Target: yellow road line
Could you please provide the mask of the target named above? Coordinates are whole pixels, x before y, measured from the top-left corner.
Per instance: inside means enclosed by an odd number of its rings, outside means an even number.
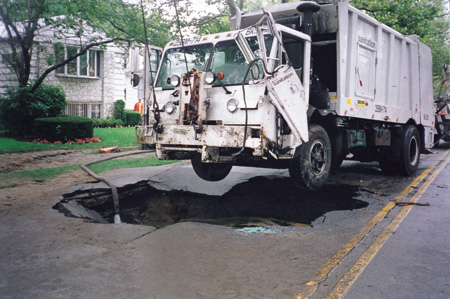
[[[368,265],[370,262],[398,227],[411,210],[412,206],[404,206],[390,223],[361,256],[338,283],[328,296],[329,299],[341,298],[345,295],[356,280]],[[412,202],[417,202],[437,176],[450,161],[450,154],[446,159],[424,183],[409,201]],[[445,154],[447,154],[450,150],[447,150]]]
[[[297,299],[308,299],[317,289],[319,284],[325,280],[328,276],[342,261],[373,229],[395,206],[395,202],[400,201],[410,193],[413,189],[417,187],[428,174],[444,157],[448,151],[447,151],[434,164],[425,170],[409,185],[396,197],[394,202],[390,202],[378,213],[345,245],[330,259],[326,263],[323,267],[316,272],[313,279],[306,283],[302,291],[297,295]]]

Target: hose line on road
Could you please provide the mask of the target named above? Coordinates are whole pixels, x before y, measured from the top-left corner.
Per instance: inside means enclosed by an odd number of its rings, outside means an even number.
[[[112,157],[110,157],[100,160],[81,165],[81,168],[91,176],[97,180],[105,183],[111,188],[114,207],[114,223],[121,223],[120,215],[119,202],[119,197],[118,193],[117,188],[112,182],[103,177],[101,177],[88,168],[87,166],[97,163],[106,161],[122,157],[150,152],[154,152],[154,150],[137,150],[122,154]]]

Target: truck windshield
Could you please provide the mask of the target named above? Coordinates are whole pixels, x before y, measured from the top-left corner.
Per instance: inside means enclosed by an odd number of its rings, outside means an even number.
[[[212,44],[202,44],[204,45],[198,45],[185,47],[183,52],[183,48],[170,49],[165,53],[160,72],[157,80],[156,87],[161,87],[164,89],[173,89],[174,87],[167,82],[167,79],[174,74],[179,76],[194,68],[200,71],[205,71],[212,49]],[[188,70],[186,68],[186,61],[187,63]]]
[[[211,71],[215,73],[222,72],[224,75],[224,79],[219,81],[215,81],[214,86],[223,85],[231,85],[242,84],[249,65],[246,62],[243,54],[234,40],[228,40],[226,41],[218,42],[215,47],[213,57]],[[249,45],[256,57],[261,57],[261,52],[256,37],[248,38]],[[265,36],[265,44],[267,55],[269,53],[272,42],[272,36]],[[248,83],[251,78],[251,74],[248,74],[245,83]],[[263,74],[261,67],[259,72]]]

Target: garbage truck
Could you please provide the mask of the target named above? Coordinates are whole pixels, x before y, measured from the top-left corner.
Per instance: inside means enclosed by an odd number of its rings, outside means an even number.
[[[383,173],[411,175],[417,170],[421,153],[433,145],[435,119],[432,86],[432,59],[430,49],[419,41],[418,36],[405,36],[372,18],[343,1],[321,2],[302,1],[275,5],[245,14],[238,13],[231,20],[231,31],[171,41],[166,45],[155,82],[146,123],[136,129],[138,144],[154,145],[158,159],[190,159],[195,173],[205,181],[220,181],[229,174],[233,166],[287,168],[294,184],[301,189],[317,190],[325,184],[330,172],[338,169],[345,159],[368,162],[377,161]]]

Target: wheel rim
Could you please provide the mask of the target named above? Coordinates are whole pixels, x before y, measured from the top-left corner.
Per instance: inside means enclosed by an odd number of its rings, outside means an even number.
[[[410,164],[415,166],[418,161],[419,153],[418,147],[418,143],[416,137],[413,136],[411,139],[409,146],[409,154]]]
[[[315,140],[312,145],[311,147],[310,156],[310,160],[311,170],[314,175],[320,175],[324,170],[325,169],[327,160],[326,149],[324,142],[321,140]]]

